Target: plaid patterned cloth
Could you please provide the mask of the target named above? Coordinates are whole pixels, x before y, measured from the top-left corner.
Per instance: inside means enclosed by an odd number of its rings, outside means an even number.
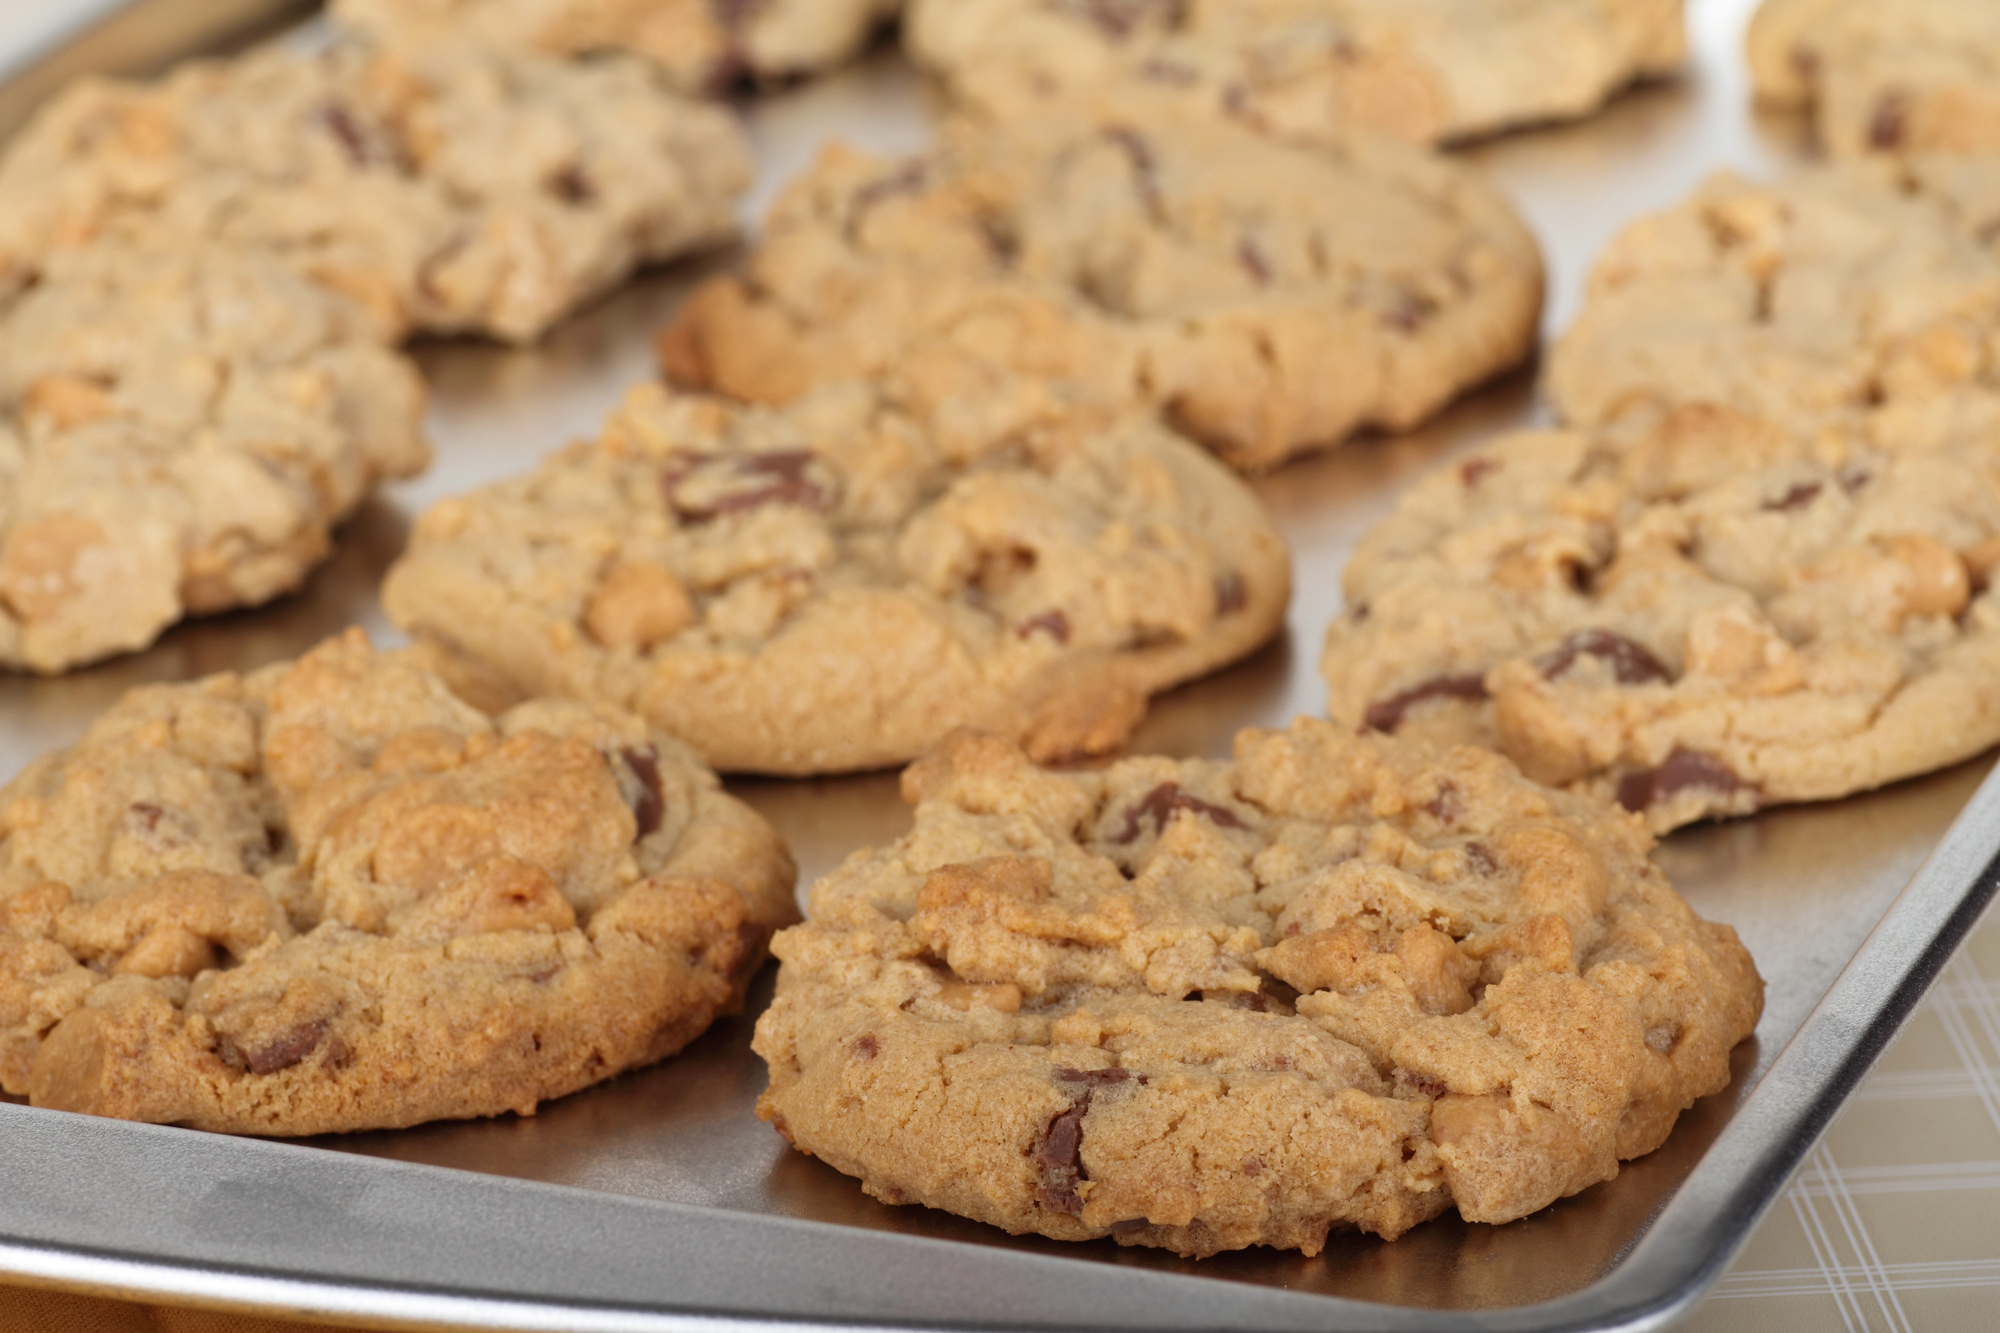
[[[1683,1327],[1689,1333],[1821,1333],[1826,1330],[1902,1333],[2000,1327],[2000,1113],[2000,909],[1981,924],[1759,1227],[1733,1267]],[[283,1333],[300,1325],[0,1287],[0,1333]]]

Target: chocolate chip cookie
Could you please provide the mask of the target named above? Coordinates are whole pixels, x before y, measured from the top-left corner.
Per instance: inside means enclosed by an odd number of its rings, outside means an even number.
[[[492,717],[456,698],[413,652],[378,653],[354,630],[289,665],[132,691],[73,748],[40,758],[0,791],[0,1087],[42,1106],[230,1132],[299,1135],[517,1112],[675,1052],[740,1001],[772,931],[795,918],[791,863],[777,836],[674,740],[614,708],[537,700]]]
[[[1773,803],[1833,798],[1944,766],[2000,743],[2000,604],[1992,588],[2000,557],[2000,451],[1989,432],[1951,446],[1901,447],[1824,433],[1788,432],[1722,407],[1690,405],[1627,433],[1540,432],[1514,435],[1424,479],[1360,545],[1344,579],[1349,611],[1330,628],[1323,661],[1332,718],[1345,727],[1496,744],[1533,778],[1624,803],[1658,830]]]
[[[745,138],[727,112],[664,93],[641,63],[628,58],[580,63],[465,44],[385,52],[350,42],[312,56],[277,47],[183,66],[160,82],[84,79],[67,87],[10,146],[0,166],[0,286],[29,282],[54,253],[83,239],[113,235],[212,240],[277,253],[376,312],[383,334],[477,332],[524,342],[643,263],[670,258],[731,235],[734,204],[750,180]]]
[[[1457,140],[1527,124],[1588,116],[1629,83],[1678,70],[1686,53],[1680,0],[914,0],[905,22],[905,44],[914,60],[939,73],[957,97],[992,114],[1012,117],[1061,97],[1115,98],[1123,86],[1138,85],[1288,137],[1313,137],[1355,123],[1420,143]]]
[[[333,17],[394,44],[473,40],[564,55],[626,50],[648,58],[677,87],[694,94],[723,92],[741,79],[774,80],[818,71],[844,62],[858,52],[876,30],[902,10],[901,0],[334,0]]]
[[[329,551],[331,530],[381,479],[411,476],[429,461],[419,429],[423,391],[412,366],[376,341],[366,312],[267,255],[214,244],[180,250],[98,243],[50,255],[35,286],[0,306],[0,666],[54,672],[145,645],[181,617],[262,603],[295,587]]]
[[[636,387],[597,440],[557,453],[533,474],[439,504],[422,517],[382,593],[389,616],[499,698],[515,690],[603,700],[632,709],[682,738],[722,770],[805,775],[904,762],[965,724],[1000,730],[1048,756],[1096,752],[1120,744],[1155,692],[1244,656],[1277,631],[1289,593],[1289,558],[1271,520],[1251,491],[1201,450],[1144,418],[1072,400],[1044,384],[989,375],[941,403],[893,383],[832,384],[779,411]]]
[[[2000,212],[2000,158],[1850,161],[1803,172],[1773,185],[1721,174],[1676,207],[1633,224],[1614,240],[1594,268],[1583,310],[1549,357],[1543,390],[1560,416],[1583,426],[1657,415],[1678,405],[1722,405],[1791,432],[1831,432],[1893,449],[2000,430],[2000,374],[1990,349],[2000,332],[2000,262],[1994,257],[1992,221]]]
[[[1644,826],[1613,806],[1536,786],[1488,750],[1435,751],[1302,718],[1286,732],[1243,732],[1230,762],[1130,758],[1100,772],[1048,772],[993,737],[963,736],[904,775],[916,826],[895,846],[857,855],[813,888],[807,924],[779,934],[779,991],[753,1043],[771,1070],[759,1112],[798,1148],[855,1177],[881,1201],[941,1208],[1021,1233],[1157,1246],[1195,1257],[1256,1244],[1318,1253],[1330,1229],[1355,1227],[1390,1239],[1454,1206],[1468,1221],[1507,1222],[1617,1174],[1618,1163],[1657,1148],[1685,1107],[1729,1083],[1729,1052],[1756,1024],[1763,984],[1732,929],[1698,919],[1648,860]]]
[[[2000,9],[1977,0],[1897,0],[1889,4],[1864,0],[1765,0],[1750,25],[1747,47],[1757,98],[1771,105],[1809,109],[1821,144],[1835,156],[1922,150],[1981,153],[2000,150]]]
[[[893,161],[834,147],[777,201],[746,271],[700,288],[661,339],[669,379],[754,402],[786,403],[817,384],[895,367],[911,350],[1077,381],[1104,395],[1155,406],[1239,468],[1265,469],[1304,449],[1333,445],[1362,427],[1410,428],[1468,387],[1515,363],[1532,347],[1541,298],[1540,253],[1509,205],[1464,169],[1378,135],[1350,135],[1337,147],[1299,148],[1221,121],[1135,100],[1106,115],[1055,113],[990,124],[963,120],[946,127],[932,150]]]

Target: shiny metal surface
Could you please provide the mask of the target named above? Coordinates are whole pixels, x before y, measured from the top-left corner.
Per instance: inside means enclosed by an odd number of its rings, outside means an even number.
[[[2000,839],[2000,792],[1981,761],[1862,798],[1680,832],[1659,859],[1699,911],[1738,926],[1771,986],[1759,1034],[1737,1052],[1738,1082],[1688,1113],[1666,1146],[1608,1183],[1505,1228],[1437,1221],[1391,1245],[1349,1235],[1313,1259],[1261,1251],[1192,1262],[1111,1245],[1062,1246],[864,1197],[854,1182],[788,1149],[750,1113],[764,1073],[748,1049],[749,1017],[720,1024],[680,1058],[548,1106],[537,1116],[276,1145],[0,1106],[0,1273],[77,1286],[376,1319],[573,1328],[765,1326],[805,1319],[959,1327],[1502,1329],[1658,1327],[1686,1309],[1715,1275],[1991,894]],[[350,622],[392,641],[373,593],[415,513],[435,499],[519,470],[595,424],[625,385],[651,372],[647,336],[722,256],[649,276],[524,352],[462,342],[422,346],[438,466],[369,503],[343,532],[339,555],[300,595],[268,608],[181,626],[149,652],[54,681],[0,677],[0,776],[80,734],[92,716],[130,685],[282,659]],[[1752,117],[1738,51],[1749,0],[1692,0],[1697,65],[1683,82],[1636,91],[1591,123],[1499,139],[1462,153],[1515,195],[1550,255],[1549,329],[1574,313],[1590,257],[1625,220],[1675,201],[1717,166],[1770,173],[1800,158],[1798,126]],[[1234,730],[1321,708],[1315,661],[1347,552],[1405,483],[1496,431],[1535,420],[1531,370],[1486,388],[1413,436],[1359,442],[1258,481],[1294,544],[1300,577],[1286,635],[1246,663],[1159,700],[1133,747],[1177,754],[1223,754]],[[751,213],[830,136],[892,151],[920,143],[930,110],[915,78],[889,57],[747,106],[763,169]],[[908,826],[892,774],[828,781],[734,783],[792,841],[806,880]],[[202,4],[141,0],[118,21],[161,34]],[[0,87],[0,103],[37,78],[34,69]],[[88,36],[60,68],[90,67]]]

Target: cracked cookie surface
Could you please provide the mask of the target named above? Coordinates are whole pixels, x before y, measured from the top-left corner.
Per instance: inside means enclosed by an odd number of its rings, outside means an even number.
[[[721,92],[743,77],[773,80],[824,70],[854,57],[881,25],[902,11],[902,0],[625,0],[335,0],[333,16],[392,44],[469,40],[533,49],[557,55],[579,55],[611,50],[632,52],[653,62],[676,87],[691,93]]]
[[[826,387],[778,411],[645,386],[633,390],[597,439],[555,454],[533,474],[438,504],[417,522],[409,550],[384,581],[384,607],[397,623],[492,688],[608,700],[647,715],[724,770],[798,774],[855,770],[909,760],[964,724],[1007,732],[1048,756],[1097,751],[1120,744],[1155,692],[1244,656],[1276,632],[1289,592],[1289,558],[1266,510],[1246,486],[1198,448],[1146,419],[1075,401],[1037,382],[985,376],[943,403],[897,386],[854,382]]]
[[[374,311],[384,335],[475,332],[525,342],[635,268],[727,239],[750,172],[744,135],[726,111],[667,94],[636,59],[578,62],[464,44],[387,52],[349,41],[312,55],[272,46],[232,58],[191,62],[153,83],[91,78],[69,85],[10,145],[0,167],[0,284],[27,282],[54,251],[105,234],[206,239],[276,253]]]
[[[2000,366],[1992,350],[2000,330],[2000,266],[1993,249],[2000,209],[2000,159],[1932,156],[1908,161],[1870,160],[1809,169],[1773,185],[1718,174],[1683,203],[1631,225],[1614,239],[1592,269],[1583,310],[1549,355],[1543,390],[1560,417],[1579,426],[1648,419],[1681,405],[1719,405],[1797,433],[1829,432],[1886,447],[1923,445],[2000,430]]]
[[[1314,137],[1353,123],[1424,144],[1460,139],[1524,125],[1589,115],[1630,82],[1678,70],[1686,52],[1679,0],[915,0],[905,20],[905,45],[915,61],[941,74],[955,96],[993,115],[1012,116],[1044,106],[1054,97],[1117,98],[1120,86],[1135,83],[1288,137]]]
[[[777,836],[677,742],[618,710],[544,699],[491,717],[452,695],[414,652],[377,653],[353,630],[287,665],[132,691],[73,748],[38,759],[0,791],[0,1087],[42,1106],[247,1134],[300,1135],[516,1112],[673,1053],[738,1005],[773,930],[795,919],[791,862]]]
[[[1616,1174],[1618,1162],[1653,1150],[1691,1102],[1728,1084],[1730,1049],[1755,1027],[1763,985],[1731,928],[1698,919],[1646,857],[1651,841],[1637,819],[1606,804],[1536,786],[1487,750],[1434,751],[1301,718],[1287,732],[1243,732],[1231,761],[1124,760],[1101,772],[1050,773],[995,738],[963,735],[904,775],[915,829],[893,847],[858,854],[812,889],[807,923],[778,935],[779,988],[753,1042],[772,1079],[758,1109],[798,1148],[859,1179],[869,1194],[1070,1241],[1107,1236],[1196,1256],[1257,1244],[1318,1253],[1330,1228],[1356,1227],[1390,1238],[1452,1206],[1470,1221],[1506,1222]]]
[[[1769,803],[1833,798],[1946,766],[2000,742],[2000,606],[1991,587],[2000,558],[2000,453],[1986,436],[1958,446],[1893,447],[1835,434],[1800,435],[1716,406],[1689,406],[1621,439],[1608,433],[1544,432],[1513,435],[1423,479],[1360,544],[1344,578],[1349,609],[1329,630],[1323,661],[1331,716],[1342,725],[1499,746],[1532,777],[1623,802],[1662,830],[1705,817],[1745,813]]]
[[[892,369],[911,350],[1080,382],[1096,393],[1155,406],[1239,468],[1262,469],[1370,426],[1406,429],[1528,353],[1540,308],[1542,271],[1537,246],[1506,202],[1456,165],[1381,136],[1354,135],[1331,147],[1290,146],[1219,120],[1137,103],[1107,114],[1020,116],[1000,125],[954,121],[925,154],[889,161],[835,146],[775,203],[745,272],[699,288],[660,340],[663,363],[673,382],[751,401],[783,404],[819,383]]]
[[[1987,153],[2000,149],[2000,10],[1989,4],[1956,0],[1897,0],[1889,5],[1860,0],[1765,0],[1749,26],[1747,52],[1757,98],[1771,105],[1808,109],[1822,147],[1838,157],[1876,152],[1933,151]]]
[[[332,528],[381,480],[415,475],[430,459],[419,426],[424,391],[412,365],[375,341],[366,312],[268,256],[210,244],[189,249],[98,243],[51,256],[33,287],[0,307],[0,666],[54,672],[148,644],[180,617],[260,604],[294,588],[329,552]]]

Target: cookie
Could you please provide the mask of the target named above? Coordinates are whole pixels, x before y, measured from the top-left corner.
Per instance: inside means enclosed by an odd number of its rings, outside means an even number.
[[[978,414],[932,405],[891,385],[851,382],[822,389],[781,410],[739,406],[647,385],[633,389],[598,439],[556,454],[533,474],[438,504],[423,516],[382,590],[389,617],[499,698],[513,692],[561,694],[627,706],[688,742],[719,770],[799,775],[880,767],[919,755],[956,727],[978,725],[1021,738],[1041,756],[1097,752],[1120,744],[1153,693],[1241,658],[1277,631],[1289,593],[1289,558],[1267,512],[1247,487],[1198,449],[1148,420],[1066,400],[1038,384],[989,380],[960,386]]]
[[[2000,166],[1990,159],[1859,160],[1806,171],[1772,185],[1724,174],[1708,181],[1687,202],[1627,227],[1594,266],[1582,311],[1549,356],[1543,388],[1559,417],[1584,426],[1655,415],[1679,405],[1722,405],[1789,431],[1849,434],[1891,448],[2000,429],[2000,379],[1989,346],[2000,329],[2000,271],[1989,226],[2000,207]]]
[[[1048,772],[993,737],[963,736],[904,775],[914,831],[890,848],[857,854],[813,888],[807,923],[778,935],[778,995],[757,1024],[754,1046],[771,1071],[758,1111],[792,1142],[891,1204],[923,1203],[1021,1233],[1156,1246],[1194,1257],[1256,1244],[1318,1253],[1330,1228],[1357,1228],[1390,1239],[1454,1206],[1467,1221],[1506,1222],[1605,1179],[1664,1141],[1681,1110],[1730,1082],[1729,1051],[1755,1028],[1763,984],[1731,928],[1698,919],[1646,856],[1651,839],[1625,811],[1534,785],[1488,750],[1434,751],[1301,718],[1286,731],[1241,733],[1231,761],[1130,758],[1100,772]]]
[[[1524,125],[1589,116],[1624,86],[1678,70],[1686,53],[1679,0],[915,0],[905,21],[905,45],[914,60],[939,74],[956,97],[991,114],[1012,118],[1061,97],[1103,97],[1133,83],[1288,137],[1319,137],[1353,123],[1420,143],[1454,141]]]
[[[1348,612],[1330,628],[1323,661],[1332,719],[1343,726],[1496,744],[1532,778],[1626,804],[1659,829],[1781,802],[1829,799],[1946,766],[2000,742],[2000,603],[1992,589],[2000,555],[2000,449],[1989,431],[1950,445],[1893,447],[1828,433],[1795,434],[1717,406],[1688,406],[1629,436],[1569,431],[1516,434],[1422,480],[1360,545],[1345,575]]]
[[[720,93],[747,76],[764,82],[815,72],[845,62],[903,8],[900,0],[612,0],[334,0],[333,18],[392,44],[477,41],[561,55],[627,50],[653,62],[674,86],[691,93]]]
[[[1211,118],[1181,117],[1159,107],[1142,120],[1080,118],[1060,113],[992,125],[957,121],[926,154],[888,161],[835,146],[776,202],[745,272],[700,288],[661,338],[664,366],[673,382],[757,402],[786,403],[817,384],[894,368],[911,349],[1081,382],[1095,393],[1157,407],[1236,466],[1255,471],[1368,427],[1408,429],[1463,391],[1520,360],[1533,345],[1543,278],[1535,242],[1503,199],[1459,167],[1388,139],[1357,135],[1338,149],[1292,147]]]
[[[186,250],[96,244],[51,255],[36,286],[0,307],[0,666],[54,672],[146,645],[181,617],[259,604],[294,588],[329,552],[331,529],[382,480],[415,475],[430,458],[420,430],[423,387],[411,364],[374,340],[367,313],[267,255],[214,244]]]
[[[733,207],[750,180],[745,137],[727,112],[665,93],[639,61],[612,59],[583,63],[464,46],[384,53],[350,42],[309,57],[281,47],[185,65],[157,83],[88,78],[69,85],[12,144],[0,164],[0,286],[28,282],[52,254],[83,239],[109,235],[198,238],[277,253],[376,312],[384,335],[475,332],[530,341],[562,315],[622,280],[634,267],[709,245],[733,234]]]
[[[413,652],[377,653],[353,630],[292,664],[131,691],[74,748],[39,758],[0,792],[0,1086],[41,1106],[238,1133],[301,1135],[517,1112],[678,1051],[719,1014],[736,1011],[773,930],[795,918],[791,862],[776,835],[674,740],[617,709],[537,700],[492,717],[456,698]]]
[[[1907,151],[1992,152],[2000,149],[2000,11],[1976,0],[1897,0],[1889,5],[1859,0],[1765,0],[1749,26],[1747,49],[1757,98],[1771,105],[1809,110],[1821,145],[1834,156]]]

